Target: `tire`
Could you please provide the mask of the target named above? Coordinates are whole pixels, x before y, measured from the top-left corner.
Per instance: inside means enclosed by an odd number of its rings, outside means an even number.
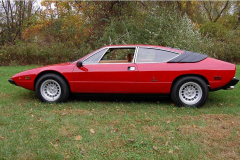
[[[58,102],[63,102],[67,101],[70,93],[70,90],[66,81],[60,76],[56,74],[52,73],[48,73],[41,76],[37,81],[35,87],[35,91],[38,98],[43,102],[53,103]]]
[[[198,77],[194,76],[187,76],[180,79],[174,84],[173,85],[171,92],[171,97],[174,103],[178,106],[197,107],[199,108],[205,104],[208,98],[209,90],[205,81],[202,79]]]

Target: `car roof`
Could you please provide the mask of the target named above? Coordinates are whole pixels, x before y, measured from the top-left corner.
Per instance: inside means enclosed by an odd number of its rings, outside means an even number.
[[[103,47],[105,48],[110,48],[125,47],[123,48],[127,47],[125,48],[130,47],[137,47],[152,48],[161,49],[171,51],[173,52],[184,53],[185,51],[178,49],[167,47],[160,46],[154,45],[150,45],[136,44],[129,44],[127,45],[111,45]]]

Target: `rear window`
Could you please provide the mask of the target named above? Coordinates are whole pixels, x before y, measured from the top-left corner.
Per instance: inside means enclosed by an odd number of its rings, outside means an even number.
[[[168,51],[158,49],[148,48],[141,48],[141,46],[138,50],[138,52],[136,62],[138,63],[157,62],[165,62],[170,60],[178,56],[179,56],[179,54]]]

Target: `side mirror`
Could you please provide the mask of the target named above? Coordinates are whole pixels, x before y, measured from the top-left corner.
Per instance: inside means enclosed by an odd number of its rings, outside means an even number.
[[[78,61],[76,64],[77,67],[83,67],[83,62],[82,61]]]

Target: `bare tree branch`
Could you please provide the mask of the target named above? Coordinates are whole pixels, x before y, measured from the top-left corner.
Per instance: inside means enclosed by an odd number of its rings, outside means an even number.
[[[228,0],[218,15],[215,19],[214,22],[216,22],[220,17],[225,9],[227,8],[229,2]]]
[[[212,21],[211,12],[211,8],[210,11],[208,10],[205,2],[202,2],[203,4],[204,9],[206,10],[207,14],[209,20]],[[211,4],[211,3],[210,2],[210,4]]]
[[[30,21],[29,20],[32,13],[33,4],[32,6],[33,1],[29,0],[23,0],[19,1],[13,0],[1,0],[1,2],[0,4],[2,9],[0,13],[1,17],[0,16],[1,22],[1,29],[1,44],[8,43],[15,43],[13,42],[17,39],[21,39],[22,37],[22,32],[23,26],[26,21]]]

